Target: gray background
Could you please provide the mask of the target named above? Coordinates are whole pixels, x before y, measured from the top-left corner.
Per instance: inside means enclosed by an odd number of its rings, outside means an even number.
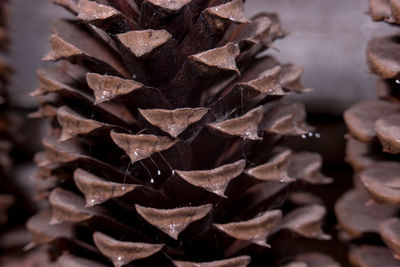
[[[375,77],[367,72],[368,68],[365,62],[365,49],[367,42],[372,36],[385,35],[396,31],[385,23],[374,23],[365,13],[368,9],[368,0],[248,0],[246,4],[246,12],[251,15],[259,11],[279,12],[284,28],[291,33],[285,39],[277,41],[274,45],[280,49],[280,53],[270,51],[283,62],[293,62],[303,65],[305,69],[303,81],[306,86],[315,89],[313,93],[299,97],[307,104],[309,111],[340,114],[343,110],[356,101],[363,98],[372,98],[374,94]],[[34,70],[41,65],[40,58],[50,49],[47,42],[50,31],[50,22],[56,18],[69,15],[62,8],[55,6],[48,0],[14,0],[11,25],[14,41],[11,60],[18,71],[10,90],[14,105],[18,107],[30,108],[36,106],[36,101],[27,95],[36,88],[37,82]]]

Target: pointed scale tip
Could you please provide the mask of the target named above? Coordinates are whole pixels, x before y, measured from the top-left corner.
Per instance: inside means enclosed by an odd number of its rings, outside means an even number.
[[[183,179],[192,185],[200,187],[208,191],[218,195],[222,197],[226,198],[224,193],[227,187],[231,180],[237,177],[242,173],[244,169],[246,164],[246,160],[239,160],[239,161],[229,164],[224,165],[214,169],[209,170],[185,171],[175,170],[176,173]]]

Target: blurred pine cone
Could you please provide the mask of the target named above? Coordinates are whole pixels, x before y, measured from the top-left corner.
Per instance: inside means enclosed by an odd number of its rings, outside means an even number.
[[[248,20],[244,15],[242,0],[135,0],[96,0],[53,0],[76,16],[73,20],[60,20],[54,23],[51,38],[52,49],[43,59],[60,62],[53,67],[38,70],[40,86],[33,94],[38,97],[41,107],[32,117],[47,117],[51,124],[50,134],[42,140],[46,149],[34,157],[39,167],[36,179],[43,181],[39,196],[48,201],[49,207],[29,220],[27,226],[33,236],[30,246],[47,245],[62,266],[101,266],[110,262],[117,266],[128,264],[136,266],[236,266],[279,266],[285,264],[307,266],[338,266],[330,257],[317,253],[296,255],[305,248],[298,247],[288,258],[285,246],[278,246],[284,240],[292,240],[297,236],[312,239],[325,240],[330,238],[320,230],[327,209],[308,194],[295,196],[297,207],[284,205],[290,183],[324,184],[331,181],[320,173],[322,160],[319,155],[306,152],[296,153],[278,145],[284,136],[312,136],[312,127],[307,125],[304,106],[300,103],[281,101],[282,97],[293,92],[300,93],[309,91],[299,83],[303,68],[294,64],[281,64],[272,57],[260,53],[272,46],[273,41],[284,36],[277,14],[261,13]]]
[[[12,148],[12,133],[10,133],[10,119],[7,113],[6,99],[7,93],[7,85],[13,72],[12,68],[2,54],[0,56],[0,180],[1,184],[0,187],[0,226],[8,222],[8,211],[15,201],[15,196],[8,194],[7,177],[11,163],[11,159],[9,154]],[[5,0],[0,3],[0,52],[5,52],[7,48],[9,40],[6,29],[7,15],[7,4]]]
[[[29,237],[24,225],[27,219],[31,215],[29,202],[23,189],[18,185],[14,179],[13,165],[15,158],[15,146],[19,140],[19,132],[21,124],[21,118],[12,111],[8,102],[7,89],[13,70],[9,63],[5,57],[5,52],[7,52],[9,43],[9,37],[7,33],[8,13],[8,1],[1,1],[0,4],[0,97],[0,266],[13,266],[12,262],[16,261],[15,255],[21,256],[21,252],[22,248],[26,243]]]
[[[341,197],[336,204],[336,213],[341,227],[345,232],[342,237],[364,245],[352,248],[350,255],[351,262],[356,266],[364,267],[387,266],[400,266],[400,154],[400,80],[400,35],[380,38],[374,38],[368,43],[367,54],[368,62],[372,72],[380,76],[377,86],[377,94],[380,99],[363,101],[357,103],[344,113],[344,118],[350,133],[348,137],[346,153],[347,161],[351,164],[355,172],[354,177],[355,188]],[[370,10],[373,20],[379,21],[384,20],[395,25],[399,24],[400,1],[370,0]],[[388,248],[382,245],[386,244]]]

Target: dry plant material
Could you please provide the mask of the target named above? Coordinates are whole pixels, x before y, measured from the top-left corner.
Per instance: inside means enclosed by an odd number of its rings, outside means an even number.
[[[400,259],[400,238],[398,234],[400,230],[400,219],[398,218],[391,218],[384,221],[380,224],[380,233],[382,237],[383,240],[392,251],[394,255],[395,258]]]
[[[335,260],[328,256],[320,253],[303,253],[305,254],[300,254],[296,256],[293,262],[284,265],[284,267],[317,267],[321,266],[332,267],[338,267],[340,266]]]
[[[45,264],[48,260],[44,251],[40,250],[22,255],[22,249],[29,239],[29,235],[24,227],[26,221],[32,214],[32,204],[27,196],[28,192],[26,183],[23,184],[15,179],[16,171],[13,170],[14,165],[14,161],[18,161],[24,158],[25,151],[18,151],[18,144],[21,140],[22,126],[23,118],[18,115],[9,104],[8,90],[14,71],[6,55],[9,51],[11,45],[9,23],[9,14],[12,10],[11,5],[13,1],[4,0],[0,2],[0,249],[1,253],[0,258],[0,266],[25,266],[32,263]]]
[[[399,223],[400,201],[400,100],[399,96],[400,88],[399,84],[400,72],[399,35],[373,38],[367,46],[367,58],[371,72],[379,76],[377,87],[377,94],[380,100],[367,100],[358,102],[344,113],[344,118],[350,133],[347,137],[346,160],[353,166],[355,189],[346,193],[336,202],[335,211],[341,228],[346,234],[350,240],[360,238],[359,246],[364,239],[371,235],[381,236],[382,242],[375,244],[381,246],[364,246],[352,247],[349,256],[351,262],[356,266],[368,267],[379,266],[400,266],[399,249],[400,232]],[[382,20],[396,25],[400,25],[400,0],[370,0],[370,12],[373,20],[378,21]],[[384,242],[389,249],[382,246]]]
[[[307,124],[305,108],[301,103],[280,100],[284,95],[309,92],[300,82],[303,67],[291,63],[281,64],[271,56],[259,54],[272,46],[272,41],[285,36],[276,13],[261,13],[249,19],[244,16],[243,1],[151,0],[53,0],[73,14],[73,20],[62,19],[52,24],[51,49],[43,59],[56,62],[51,67],[38,70],[39,88],[32,94],[39,99],[40,109],[31,116],[50,120],[51,128],[49,135],[43,138],[44,150],[36,155],[35,160],[39,167],[36,179],[47,182],[38,192],[49,208],[30,219],[28,229],[34,234],[30,247],[47,245],[61,266],[82,265],[100,266],[104,265],[167,266],[241,267],[269,262],[280,265],[281,258],[267,252],[278,243],[272,238],[288,230],[291,234],[287,238],[302,238],[326,240],[330,237],[321,231],[326,211],[321,203],[310,203],[309,197],[286,209],[276,204],[285,199],[291,183],[327,184],[331,180],[320,173],[322,158],[315,153],[293,152],[288,148],[276,147],[277,142],[287,136],[312,136],[313,128]],[[326,255],[304,256],[304,262],[335,262]]]
[[[351,262],[354,266],[361,267],[378,267],[380,266],[395,267],[399,266],[398,260],[393,257],[388,249],[384,247],[376,246],[365,245],[360,247],[353,249],[350,253],[349,257]]]

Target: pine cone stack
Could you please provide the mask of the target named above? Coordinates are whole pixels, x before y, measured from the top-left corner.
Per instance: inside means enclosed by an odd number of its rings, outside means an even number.
[[[279,266],[285,264],[289,266],[338,266],[330,257],[317,253],[285,256],[285,247],[278,246],[282,239],[294,240],[297,236],[324,241],[329,238],[321,229],[326,209],[309,195],[297,195],[297,205],[287,206],[283,204],[292,184],[301,183],[322,184],[331,181],[320,173],[322,160],[319,155],[306,152],[296,153],[277,144],[286,136],[311,136],[312,128],[305,123],[306,114],[303,104],[280,100],[286,94],[308,92],[299,82],[303,67],[293,64],[281,64],[272,57],[260,53],[272,46],[273,41],[284,36],[277,14],[261,13],[250,19],[244,17],[242,0],[107,0],[53,0],[76,16],[73,20],[60,20],[54,23],[51,38],[52,49],[43,59],[59,63],[53,67],[37,70],[41,86],[32,94],[38,97],[42,107],[31,116],[48,118],[51,124],[50,134],[42,140],[46,150],[36,155],[35,160],[39,167],[36,178],[43,182],[39,195],[49,207],[33,217],[26,223],[33,236],[31,246],[47,246],[62,266],[103,266],[111,262],[116,266],[131,264],[135,266],[262,266]],[[299,246],[294,254],[303,250]]]
[[[354,179],[355,188],[341,197],[336,204],[336,213],[341,227],[351,239],[362,245],[352,249],[350,253],[350,260],[356,266],[400,266],[400,155],[400,86],[400,36],[374,38],[369,42],[367,50],[368,63],[372,72],[380,76],[377,86],[377,94],[380,100],[371,100],[358,102],[345,112],[344,118],[350,133],[348,137],[347,148],[347,160],[352,166],[355,172]],[[399,17],[400,1],[378,1],[370,0],[370,10],[373,20],[378,21],[384,20],[395,25],[400,23]]]

